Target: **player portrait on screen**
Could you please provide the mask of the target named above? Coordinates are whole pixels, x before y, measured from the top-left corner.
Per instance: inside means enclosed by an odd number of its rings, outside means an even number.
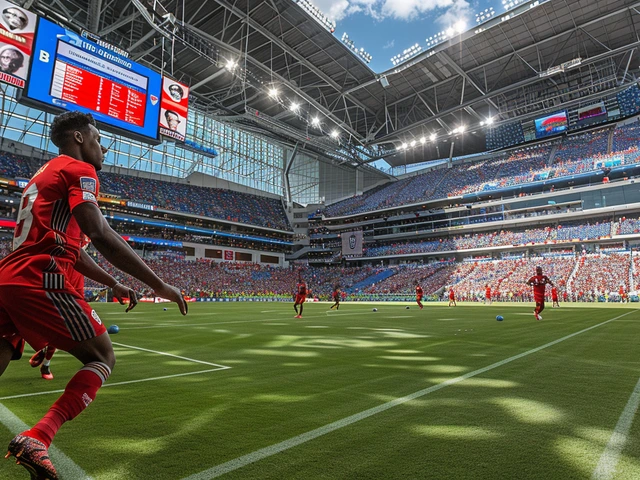
[[[29,17],[27,13],[21,9],[15,6],[10,6],[2,10],[2,23],[12,32],[21,31],[27,29],[29,26]]]
[[[180,126],[182,122],[180,115],[176,112],[171,110],[163,110],[161,121],[162,125],[170,130],[175,131],[179,131],[181,130]]]
[[[179,103],[182,102],[184,95],[184,91],[183,89],[180,85],[176,84],[171,84],[168,88],[169,94],[170,96],[174,101]]]
[[[14,47],[9,45],[0,48],[0,72],[11,74],[15,74],[25,66],[25,55],[21,51]]]
[[[163,77],[163,81],[161,103],[160,128],[160,134],[181,141],[185,140],[187,127],[189,87],[167,77]]]

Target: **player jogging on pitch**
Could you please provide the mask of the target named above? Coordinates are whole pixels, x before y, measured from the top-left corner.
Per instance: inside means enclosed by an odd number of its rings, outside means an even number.
[[[526,283],[533,287],[534,297],[536,304],[534,315],[537,320],[542,320],[540,313],[545,309],[545,292],[547,284],[554,286],[553,282],[545,275],[543,275],[542,268],[538,265],[535,270],[536,274],[529,279]]]
[[[492,301],[492,299],[491,294],[492,294],[490,285],[487,284],[485,287],[485,304],[491,305]]]
[[[302,278],[301,274],[299,271],[298,282],[296,289],[296,294],[294,304],[294,309],[296,313],[295,318],[302,318],[303,308],[303,304],[305,303],[307,294],[307,285]]]
[[[340,286],[336,284],[333,291],[332,296],[333,300],[335,303],[330,307],[331,311],[335,306],[336,310],[339,310],[341,295]]]
[[[552,308],[558,307],[559,308],[560,307],[559,302],[558,292],[556,287],[554,285],[551,290],[552,300]]]
[[[423,290],[421,286],[420,287],[419,282],[416,281],[416,301],[418,305],[421,310],[423,309],[423,305],[421,301],[423,297]]]
[[[455,293],[453,288],[450,288],[449,291],[449,305],[448,303],[449,308],[453,304],[454,307],[457,306],[455,298]]]
[[[32,479],[58,480],[57,472],[48,455],[48,448],[61,426],[81,413],[96,397],[98,391],[110,375],[115,363],[115,356],[110,339],[99,316],[67,280],[72,270],[111,287],[116,298],[130,297],[129,311],[138,303],[135,292],[117,281],[98,266],[82,248],[82,233],[86,234],[100,253],[117,268],[147,284],[157,295],[176,302],[182,314],[187,314],[187,306],[179,291],[161,280],[108,224],[98,206],[99,183],[96,172],[101,170],[107,149],[100,145],[100,134],[91,115],[75,112],[67,112],[56,117],[51,126],[51,140],[59,149],[60,154],[39,169],[24,189],[14,234],[13,252],[0,261],[0,374],[4,372],[11,359],[20,359],[25,340],[36,350],[51,346],[67,351],[84,365],[68,383],[64,392],[36,425],[14,437],[9,444],[7,456],[15,456],[16,462],[28,469]]]

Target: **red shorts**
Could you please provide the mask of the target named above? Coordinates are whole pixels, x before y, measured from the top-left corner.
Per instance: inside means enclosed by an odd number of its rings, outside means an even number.
[[[11,360],[19,360],[22,356],[24,348],[25,342],[23,338],[16,334],[14,334],[3,338],[8,341],[11,345],[13,349],[13,354]]]
[[[306,299],[306,295],[297,294],[295,298],[295,302],[296,304],[300,304],[305,303]]]
[[[416,297],[416,301],[419,302],[422,300],[423,296],[421,295],[417,295]]]
[[[105,328],[97,314],[74,288],[58,291],[48,291],[18,286],[5,286],[0,286],[0,337],[7,338],[11,343],[18,342],[11,338],[17,336],[22,338],[37,351],[48,345],[67,351],[71,350],[81,342],[98,336],[106,332]]]
[[[558,302],[558,298],[559,297],[555,296],[553,298],[552,296],[552,301],[554,302]]]
[[[545,297],[543,296],[534,296],[535,303],[539,303],[544,304],[545,300]]]

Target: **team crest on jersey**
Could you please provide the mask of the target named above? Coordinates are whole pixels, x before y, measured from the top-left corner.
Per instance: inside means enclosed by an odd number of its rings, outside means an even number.
[[[101,319],[100,318],[95,310],[92,310],[91,314],[94,320],[100,325],[102,325]]]
[[[97,202],[96,198],[94,194],[86,191],[83,191],[83,200],[91,201],[93,202]]]
[[[97,183],[95,179],[90,177],[80,177],[80,181],[81,189],[92,193],[95,194],[97,193]]]

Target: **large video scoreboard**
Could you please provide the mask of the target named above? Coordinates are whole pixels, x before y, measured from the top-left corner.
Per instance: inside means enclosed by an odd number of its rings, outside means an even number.
[[[47,20],[40,18],[33,50],[33,57],[26,87],[24,91],[27,101],[34,101],[44,105],[46,109],[55,111],[66,110],[77,110],[93,114],[95,118],[105,129],[151,143],[158,143],[158,136],[162,79],[160,74],[117,53]]]

